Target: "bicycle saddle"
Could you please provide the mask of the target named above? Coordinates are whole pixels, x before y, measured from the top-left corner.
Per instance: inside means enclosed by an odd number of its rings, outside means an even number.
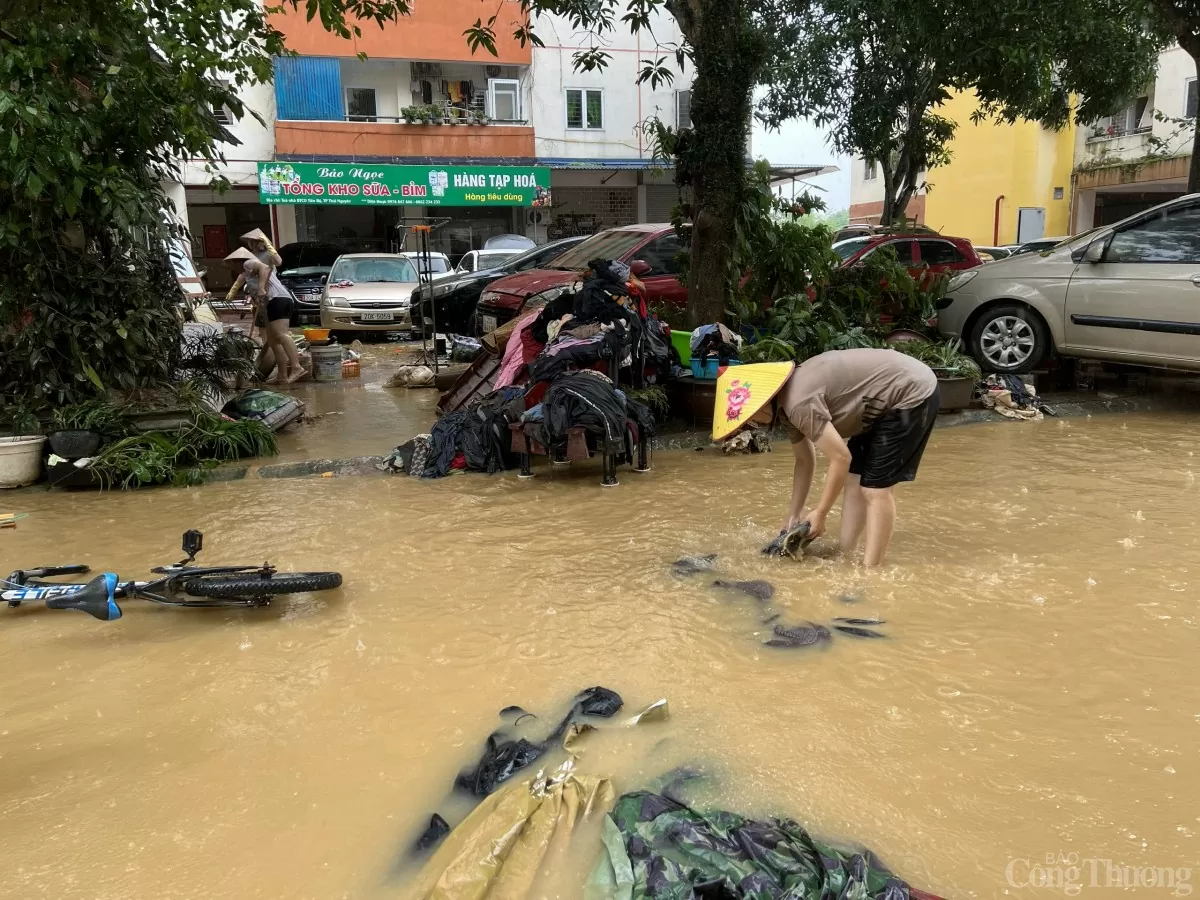
[[[45,600],[46,607],[53,609],[71,609],[84,611],[96,618],[105,621],[119,620],[123,613],[115,601],[115,590],[118,580],[115,573],[106,573],[98,576],[72,593],[50,597]]]

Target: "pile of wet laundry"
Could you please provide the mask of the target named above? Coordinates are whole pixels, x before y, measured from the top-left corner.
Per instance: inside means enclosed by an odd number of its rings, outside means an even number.
[[[624,704],[620,695],[599,686],[579,693],[566,716],[535,740],[516,734],[521,727],[544,727],[540,719],[515,706],[500,712],[508,726],[490,736],[478,763],[455,779],[455,790],[480,800],[454,829],[437,814],[411,852],[424,861],[403,894],[416,900],[497,900],[537,895],[537,887],[547,874],[571,865],[567,853],[588,852],[581,842],[597,839],[595,865],[575,895],[590,900],[936,900],[933,895],[914,889],[889,871],[869,849],[842,846],[816,839],[791,818],[756,820],[723,809],[702,809],[688,801],[687,789],[704,775],[690,766],[673,770],[647,784],[657,790],[635,790],[618,797],[613,778],[582,772],[573,742],[595,727],[582,720],[592,717],[612,718]],[[524,780],[514,778],[561,740],[569,758],[557,766],[544,766]],[[669,719],[665,699],[622,723],[630,727]],[[580,827],[589,822],[600,825],[586,830]]]
[[[642,287],[623,263],[596,258],[581,282],[557,293],[545,305],[520,319],[512,326],[491,392],[466,408],[443,416],[431,431],[395,448],[379,468],[426,478],[443,477],[456,471],[496,472],[516,466],[517,456],[512,450],[511,425],[532,425],[528,433],[550,452],[564,451],[571,428],[583,428],[591,449],[632,459],[635,446],[654,437],[656,422],[650,406],[628,394],[629,389],[641,389],[666,377],[671,371],[670,329],[647,311]]]

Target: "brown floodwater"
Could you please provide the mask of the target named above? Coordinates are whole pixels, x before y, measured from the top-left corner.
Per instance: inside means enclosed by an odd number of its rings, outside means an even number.
[[[345,588],[252,612],[157,609],[131,601],[118,623],[26,607],[0,610],[0,648],[7,672],[0,702],[0,898],[375,898],[404,896],[407,873],[393,874],[404,847],[445,800],[456,773],[474,759],[505,705],[549,713],[596,683],[621,692],[628,712],[666,696],[672,719],[645,727],[601,731],[585,744],[579,767],[633,791],[679,763],[704,771],[703,801],[755,815],[791,815],[820,835],[869,844],[908,882],[951,898],[1063,895],[1028,883],[1077,855],[1086,894],[1094,865],[1101,888],[1112,865],[1184,869],[1172,897],[1192,888],[1200,823],[1200,690],[1197,678],[1200,468],[1194,418],[1164,415],[979,426],[935,432],[918,482],[899,489],[900,524],[888,566],[873,572],[836,559],[766,560],[757,553],[781,517],[791,465],[788,453],[726,459],[708,451],[658,454],[653,472],[602,491],[596,468],[548,470],[535,480],[465,475],[427,484],[404,477],[266,480],[131,493],[10,495],[30,516],[0,535],[0,568],[77,560],[133,578],[178,557],[178,535],[188,527],[206,532],[204,560],[343,571]],[[667,564],[683,554],[718,553],[721,577],[770,579],[785,622],[880,616],[886,641],[838,636],[824,649],[770,650],[757,601],[711,590],[708,576],[674,578]],[[584,838],[546,893],[572,899],[597,846]]]

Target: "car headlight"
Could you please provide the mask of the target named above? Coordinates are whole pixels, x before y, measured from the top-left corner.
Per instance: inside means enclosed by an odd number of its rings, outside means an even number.
[[[485,291],[481,293],[480,304],[489,305],[494,305],[500,300],[501,294],[494,291]]]
[[[947,286],[947,293],[953,292],[963,287],[975,278],[979,274],[977,270],[972,269],[960,272],[951,278]]]
[[[448,284],[434,284],[431,289],[431,296],[437,298],[449,293],[454,287],[454,285]]]
[[[350,308],[350,303],[345,297],[327,297],[325,300],[325,304],[330,307],[345,308]]]

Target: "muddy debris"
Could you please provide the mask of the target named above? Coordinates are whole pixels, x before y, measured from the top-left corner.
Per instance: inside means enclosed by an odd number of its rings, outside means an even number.
[[[713,587],[729,591],[743,593],[763,602],[770,599],[775,595],[775,588],[771,583],[759,580],[741,581],[727,581],[718,579],[711,583]]]
[[[716,553],[703,556],[690,556],[684,557],[672,563],[673,572],[678,576],[689,576],[715,569],[715,564],[718,555]]]
[[[874,618],[834,617],[833,621],[848,625],[861,626],[872,626],[886,624],[886,620]]]

